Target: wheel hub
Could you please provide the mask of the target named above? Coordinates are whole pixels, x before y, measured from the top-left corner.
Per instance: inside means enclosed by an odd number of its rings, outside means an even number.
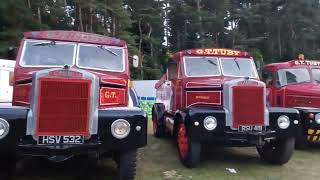
[[[182,124],[179,126],[178,137],[178,146],[180,155],[184,158],[186,157],[189,149],[188,140],[187,134],[186,133],[186,129],[184,124]]]

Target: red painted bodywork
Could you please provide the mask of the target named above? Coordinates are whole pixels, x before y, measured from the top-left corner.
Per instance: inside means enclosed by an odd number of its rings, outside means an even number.
[[[90,92],[90,80],[70,78],[61,78],[43,77],[39,79],[38,107],[37,122],[37,126],[36,133],[39,135],[72,135],[76,134],[85,136],[89,134],[88,128],[89,124]]]
[[[224,82],[237,78],[238,77],[230,77],[222,75],[218,76],[206,77],[187,77],[184,72],[185,72],[183,60],[183,57],[188,56],[198,56],[196,57],[202,56],[206,57],[210,56],[215,57],[239,57],[248,58],[253,60],[251,54],[247,52],[239,51],[228,49],[213,49],[211,48],[207,49],[191,49],[178,52],[172,55],[171,58],[180,68],[180,73],[177,67],[177,74],[180,74],[180,77],[177,77],[171,81],[174,87],[173,90],[173,101],[171,114],[177,110],[185,108],[189,106],[196,105],[222,106],[223,99],[222,90]],[[168,80],[167,73],[165,73],[156,84],[154,88],[159,89],[164,82]],[[196,89],[197,93],[193,94],[189,93]],[[215,54],[212,52],[223,52],[223,54]],[[206,91],[205,95],[199,91]],[[228,53],[232,51],[237,53]]]
[[[24,33],[24,37],[21,42],[16,61],[14,75],[15,79],[13,93],[13,105],[18,106],[31,107],[31,99],[33,82],[32,78],[34,73],[46,69],[50,69],[50,67],[24,67],[20,65],[20,62],[24,44],[27,39],[66,42],[82,43],[98,45],[103,45],[123,47],[125,52],[125,67],[123,72],[115,72],[89,69],[77,67],[77,65],[72,66],[70,70],[66,71],[61,69],[50,72],[48,77],[43,77],[39,78],[39,86],[33,88],[38,89],[37,105],[36,128],[36,135],[78,135],[89,136],[89,123],[91,102],[90,95],[90,91],[91,81],[83,78],[83,74],[71,69],[81,69],[95,75],[99,78],[100,91],[96,93],[100,94],[99,109],[110,107],[128,106],[129,71],[128,52],[125,41],[118,39],[90,33],[70,31],[37,31],[35,32],[28,32]]]
[[[233,128],[238,128],[240,124],[241,125],[259,125],[263,126],[264,124],[264,101],[263,88],[265,87],[257,86],[249,86],[251,87],[243,86],[236,86],[234,87],[233,88],[233,95],[232,99],[233,103]],[[250,100],[248,100],[248,97],[250,97]],[[241,106],[238,105],[241,104]]]
[[[19,50],[17,56],[15,69],[14,74],[15,80],[13,94],[13,105],[21,106],[30,107],[32,79],[32,74],[40,70],[49,69],[45,67],[24,67],[20,66],[20,61],[23,47],[26,39],[44,40],[55,41],[68,42],[83,43],[114,46],[121,47],[125,48],[125,68],[124,72],[111,72],[99,70],[94,70],[90,69],[80,68],[75,65],[71,68],[83,69],[89,72],[94,74],[100,78],[101,85],[105,87],[111,86],[115,86],[121,89],[127,94],[128,90],[128,83],[130,75],[129,73],[128,52],[127,47],[125,41],[119,39],[90,33],[73,31],[35,31],[24,33],[24,37],[21,42]],[[123,103],[113,104],[112,106],[128,106],[128,97],[125,95]],[[108,105],[101,105],[98,107],[103,108],[108,107]],[[57,74],[60,72],[54,72]]]
[[[280,63],[274,63],[264,66],[263,70],[272,73],[272,78],[273,80],[271,84],[267,83],[268,93],[268,105],[276,107],[309,107],[320,108],[320,84],[312,78],[311,70],[314,68],[319,69],[320,67],[320,61],[300,60],[291,60],[291,61]],[[309,73],[311,78],[311,82],[304,83],[298,84],[293,84],[280,87],[276,86],[276,81],[277,71],[281,69],[290,69],[293,68],[300,68],[307,69]],[[261,80],[266,81],[266,78]]]

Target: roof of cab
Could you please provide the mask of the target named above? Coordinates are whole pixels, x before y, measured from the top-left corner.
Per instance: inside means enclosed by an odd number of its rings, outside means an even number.
[[[64,41],[73,42],[86,43],[99,44],[117,46],[125,46],[126,42],[122,40],[115,38],[92,33],[73,31],[68,31],[55,30],[51,31],[34,31],[26,32],[24,33],[24,37],[28,39],[51,40],[54,41]]]
[[[272,68],[281,69],[285,68],[300,67],[320,67],[320,61],[312,60],[289,60],[291,61],[277,63],[273,63],[265,65],[265,68]]]
[[[252,56],[252,54],[245,51],[233,50],[234,49],[216,48],[198,48],[194,49],[189,49],[177,52],[172,55],[171,58],[175,60],[179,60],[181,56],[218,56],[235,57],[244,57],[251,58]]]

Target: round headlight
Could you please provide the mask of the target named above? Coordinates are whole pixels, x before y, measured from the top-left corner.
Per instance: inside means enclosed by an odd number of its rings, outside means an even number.
[[[317,124],[320,124],[320,113],[317,113],[315,116],[315,120]]]
[[[111,132],[112,134],[115,138],[122,139],[128,136],[130,132],[130,124],[127,120],[121,119],[117,119],[119,120],[114,121],[111,126]]]
[[[282,129],[287,129],[290,125],[290,121],[289,117],[288,117],[284,115],[283,115],[279,117],[277,121],[278,122],[278,126]]]
[[[10,127],[8,122],[4,119],[0,118],[0,140],[4,138],[8,135]]]
[[[212,116],[209,116],[205,118],[204,121],[204,125],[205,129],[210,130],[208,131],[214,130],[217,126],[217,120],[216,118]]]

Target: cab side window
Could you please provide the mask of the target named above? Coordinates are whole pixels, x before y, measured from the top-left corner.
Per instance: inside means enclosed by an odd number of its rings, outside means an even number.
[[[267,87],[272,86],[273,82],[273,76],[271,71],[266,69],[263,69],[262,72],[262,78],[264,82],[265,82]]]
[[[168,65],[168,80],[173,80],[177,78],[177,64],[173,62],[170,62]]]

